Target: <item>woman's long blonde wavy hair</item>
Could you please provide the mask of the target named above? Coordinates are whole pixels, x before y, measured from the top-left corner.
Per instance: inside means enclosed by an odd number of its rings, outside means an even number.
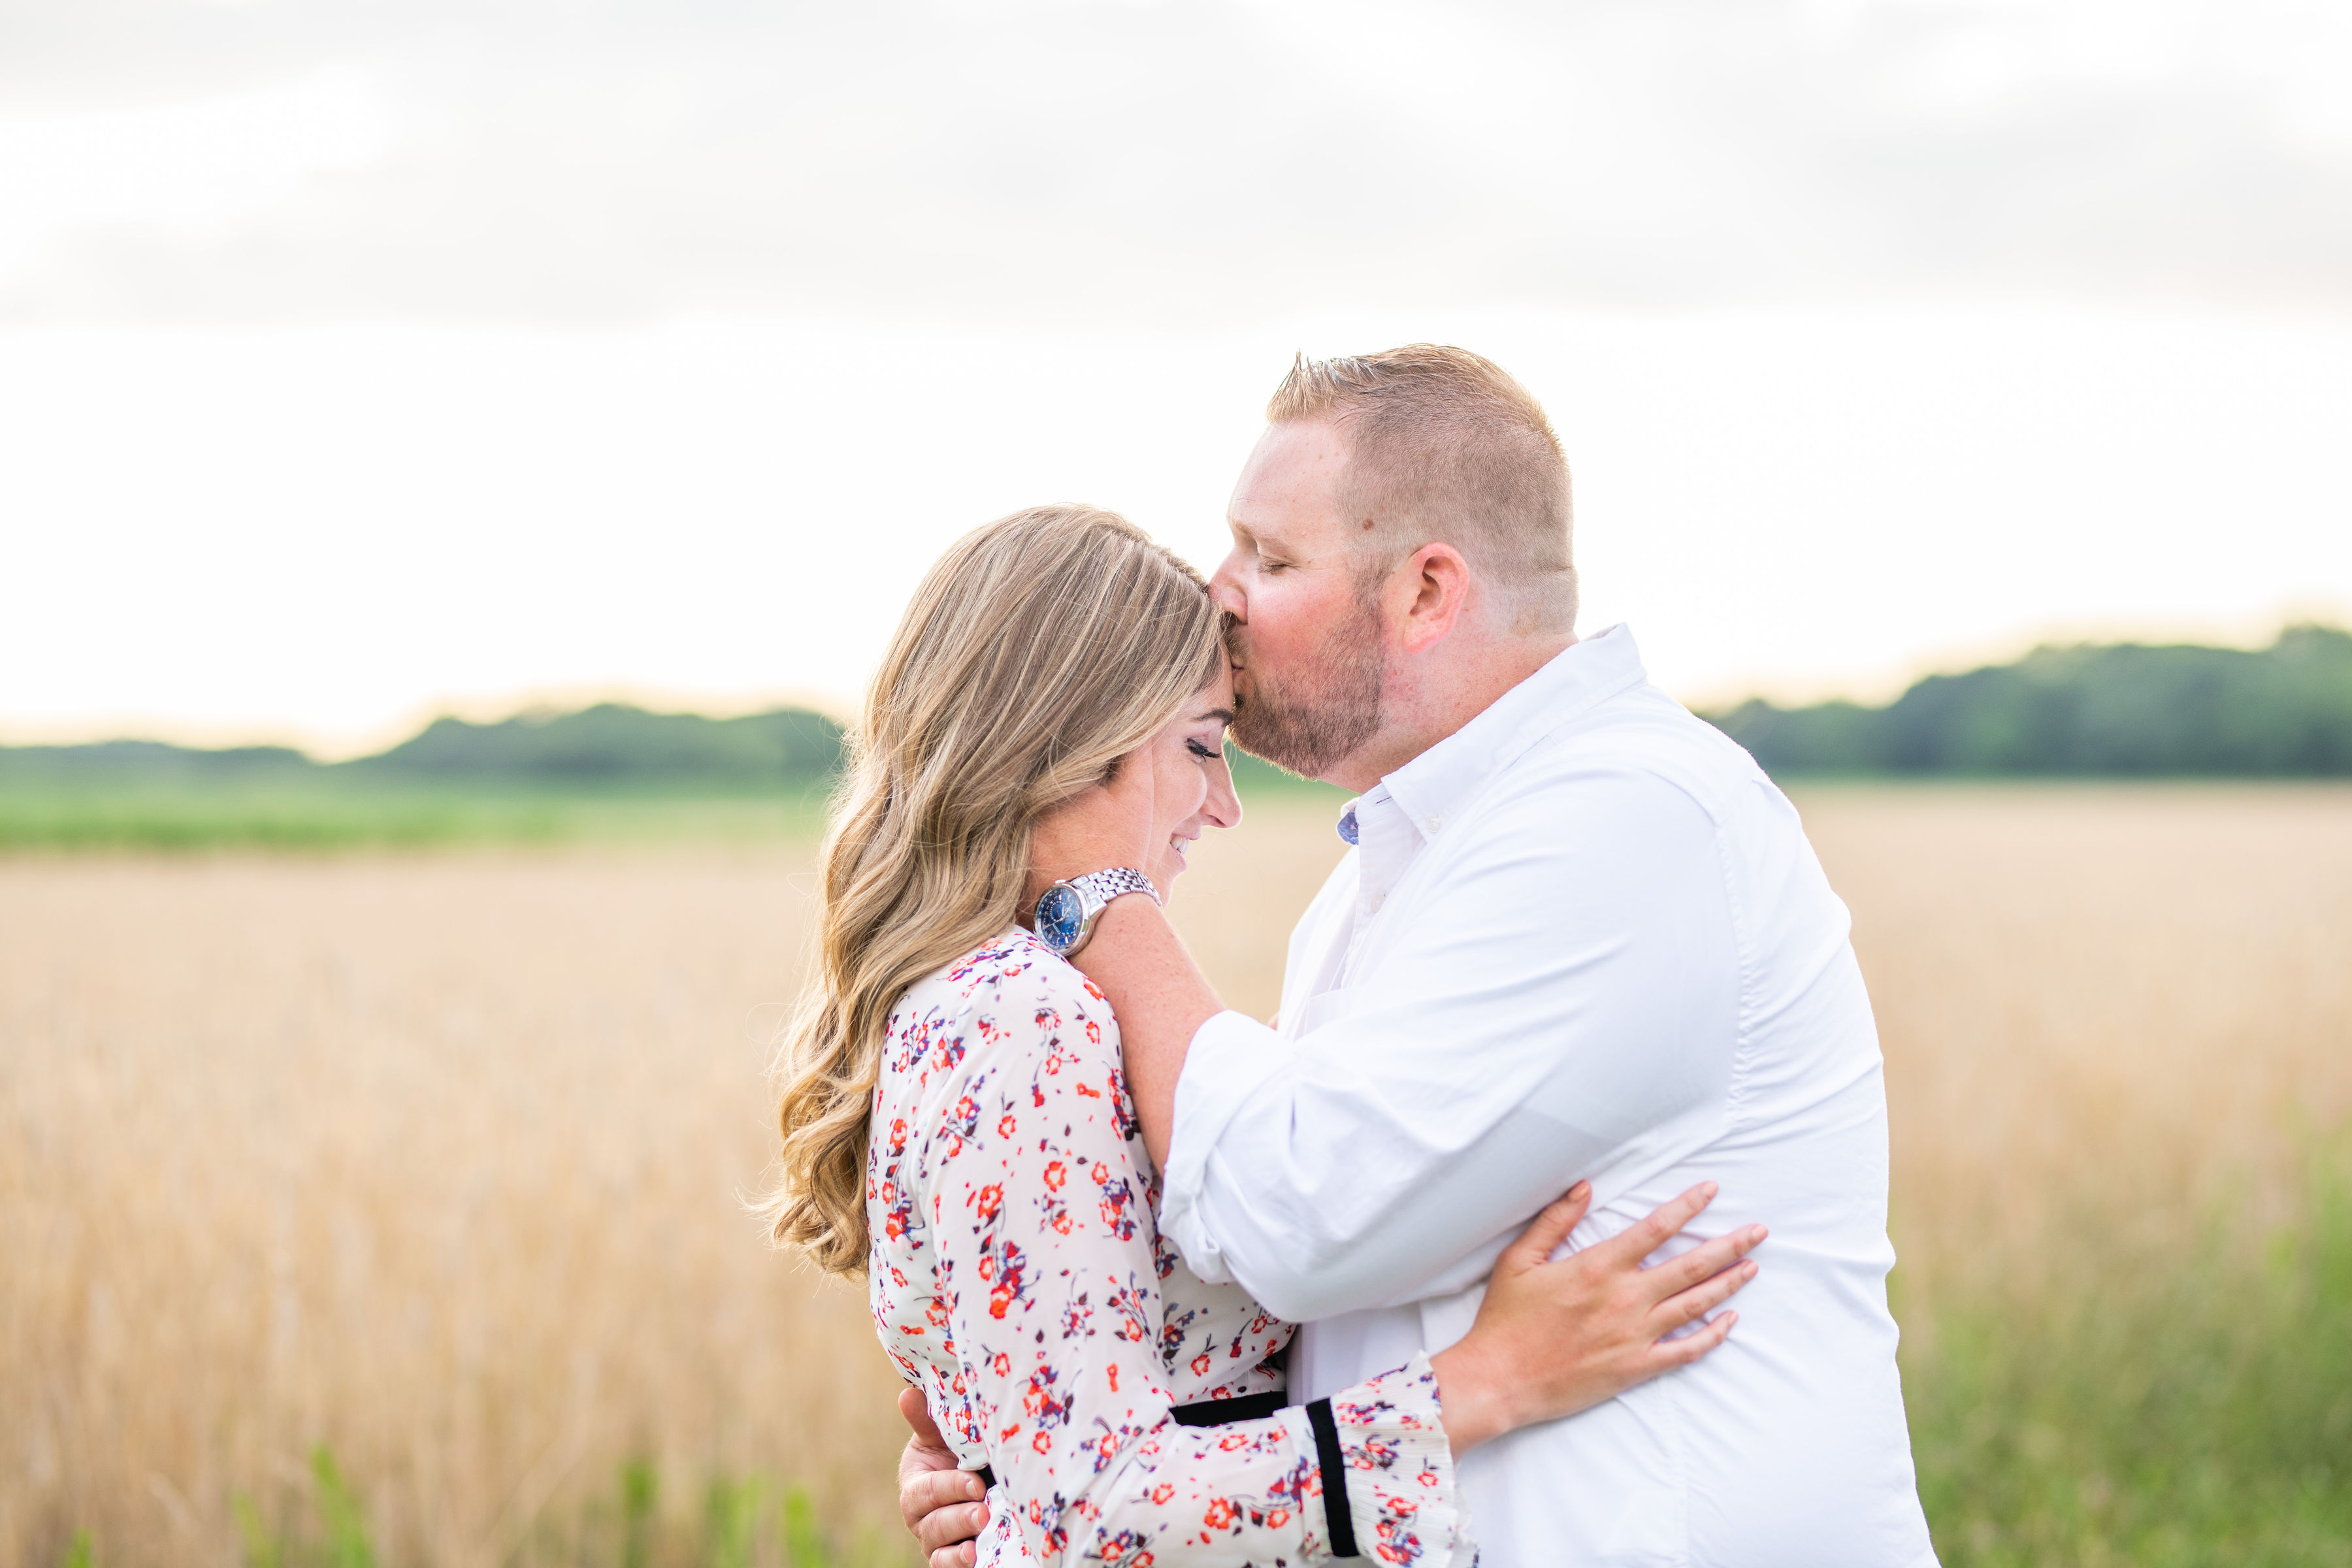
[[[1222,667],[1221,621],[1199,574],[1118,514],[1063,504],[1030,509],[981,527],[957,542],[921,582],[868,692],[824,843],[816,972],[788,1030],[780,1066],[781,1180],[761,1207],[777,1245],[799,1249],[827,1272],[853,1275],[866,1268],[869,1243],[865,1195],[868,1123],[888,1015],[910,985],[1014,924],[1025,892],[1033,825],[1044,812],[1109,775],[1116,761],[1158,732]]]

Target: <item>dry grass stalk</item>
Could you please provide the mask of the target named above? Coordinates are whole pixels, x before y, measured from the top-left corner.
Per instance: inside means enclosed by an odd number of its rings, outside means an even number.
[[[803,850],[0,861],[0,1561],[54,1562],[84,1526],[107,1561],[234,1562],[233,1493],[288,1507],[315,1442],[331,1442],[392,1563],[507,1561],[537,1520],[605,1488],[631,1455],[683,1476],[769,1472],[808,1483],[833,1519],[891,1525],[892,1388],[856,1291],[824,1287],[768,1252],[736,1206],[769,1152],[763,1041],[794,987],[806,923]],[[2339,791],[1814,791],[1800,803],[1856,924],[1889,1055],[1902,1300],[1916,1357],[1939,1302],[2064,1284],[2091,1231],[2159,1268],[2207,1205],[2244,1184],[2260,1213],[2297,1201],[2290,1127],[2340,1124],[2352,1095],[2352,796]],[[1320,806],[1274,807],[1199,855],[1176,913],[1231,1001],[1262,1014],[1275,1005],[1287,925],[1340,848]]]
[[[804,1479],[843,1516],[881,1516],[898,1418],[860,1297],[787,1267],[737,1207],[769,1152],[761,1039],[793,989],[807,900],[787,880],[809,858],[805,856],[15,861],[0,864],[0,1241],[9,1260],[0,1295],[0,1561],[54,1561],[75,1526],[91,1526],[107,1561],[225,1561],[234,1556],[233,1491],[283,1498],[303,1484],[311,1445],[328,1441],[366,1499],[387,1562],[499,1562],[546,1505],[609,1487],[626,1457],[650,1455],[674,1475],[762,1470]]]

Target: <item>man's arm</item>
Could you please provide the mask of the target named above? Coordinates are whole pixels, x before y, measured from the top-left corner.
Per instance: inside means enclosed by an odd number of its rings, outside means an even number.
[[[1441,883],[1407,912],[1412,922],[1328,1005],[1338,1016],[1290,1043],[1220,1005],[1158,910],[1139,898],[1118,900],[1078,960],[1118,1014],[1130,1084],[1165,1181],[1161,1225],[1204,1277],[1237,1279],[1277,1313],[1302,1320],[1391,1300],[1421,1289],[1643,1137],[1672,1138],[1681,1122],[1720,1109],[1738,1028],[1738,954],[1733,918],[1711,819],[1679,789],[1643,773],[1601,772],[1522,791],[1423,850]]]
[[[1192,1039],[1203,1025],[1225,1008],[1159,907],[1142,897],[1116,899],[1097,919],[1095,933],[1073,962],[1105,994],[1118,1021],[1128,1086],[1137,1107],[1150,1156],[1163,1171],[1167,1168],[1179,1082]]]

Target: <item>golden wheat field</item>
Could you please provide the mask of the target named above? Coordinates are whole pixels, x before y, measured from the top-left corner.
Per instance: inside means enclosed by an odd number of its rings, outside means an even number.
[[[124,1563],[911,1562],[892,1506],[896,1390],[854,1289],[815,1280],[769,1251],[741,1206],[768,1157],[767,1045],[794,989],[811,909],[804,845],[324,856],[16,858],[0,865],[0,1563]],[[1896,1294],[1912,1380],[1962,1309],[2121,1289],[2116,1274],[2179,1267],[2216,1213],[2257,1228],[2305,1204],[2304,1161],[2352,1108],[2352,791],[2158,789],[1840,789],[1800,795],[1816,846],[1851,906],[1885,1044],[1895,1142]],[[1195,950],[1237,1006],[1271,1010],[1287,925],[1340,848],[1320,807],[1274,805],[1199,855],[1177,910]],[[1930,1499],[1947,1561],[2127,1561],[2052,1546]],[[340,1479],[322,1496],[320,1446]]]

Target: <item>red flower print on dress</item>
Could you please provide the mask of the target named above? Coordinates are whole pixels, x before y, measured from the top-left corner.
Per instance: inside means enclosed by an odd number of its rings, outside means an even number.
[[[1121,1240],[1132,1239],[1137,1227],[1132,1207],[1134,1194],[1127,1181],[1105,1163],[1098,1163],[1094,1166],[1093,1174],[1098,1188],[1098,1208],[1105,1226],[1110,1235]]]
[[[978,1270],[981,1278],[990,1285],[989,1316],[1002,1321],[1014,1302],[1020,1300],[1025,1289],[1024,1258],[1017,1244],[1007,1241],[982,1253]]]
[[[1329,1555],[1315,1440],[1301,1409],[1226,1426],[1184,1427],[1171,1417],[1171,1405],[1277,1390],[1290,1330],[1237,1289],[1194,1277],[1153,1222],[1159,1187],[1118,1061],[1118,1026],[1098,989],[1017,930],[915,984],[891,1013],[866,1160],[871,1307],[892,1361],[919,1386],[962,1464],[992,1466],[999,1481],[984,1562],[1124,1568],[1213,1568],[1323,1563]],[[1391,1562],[1468,1563],[1431,1373],[1422,1359],[1333,1399],[1360,1542]]]

